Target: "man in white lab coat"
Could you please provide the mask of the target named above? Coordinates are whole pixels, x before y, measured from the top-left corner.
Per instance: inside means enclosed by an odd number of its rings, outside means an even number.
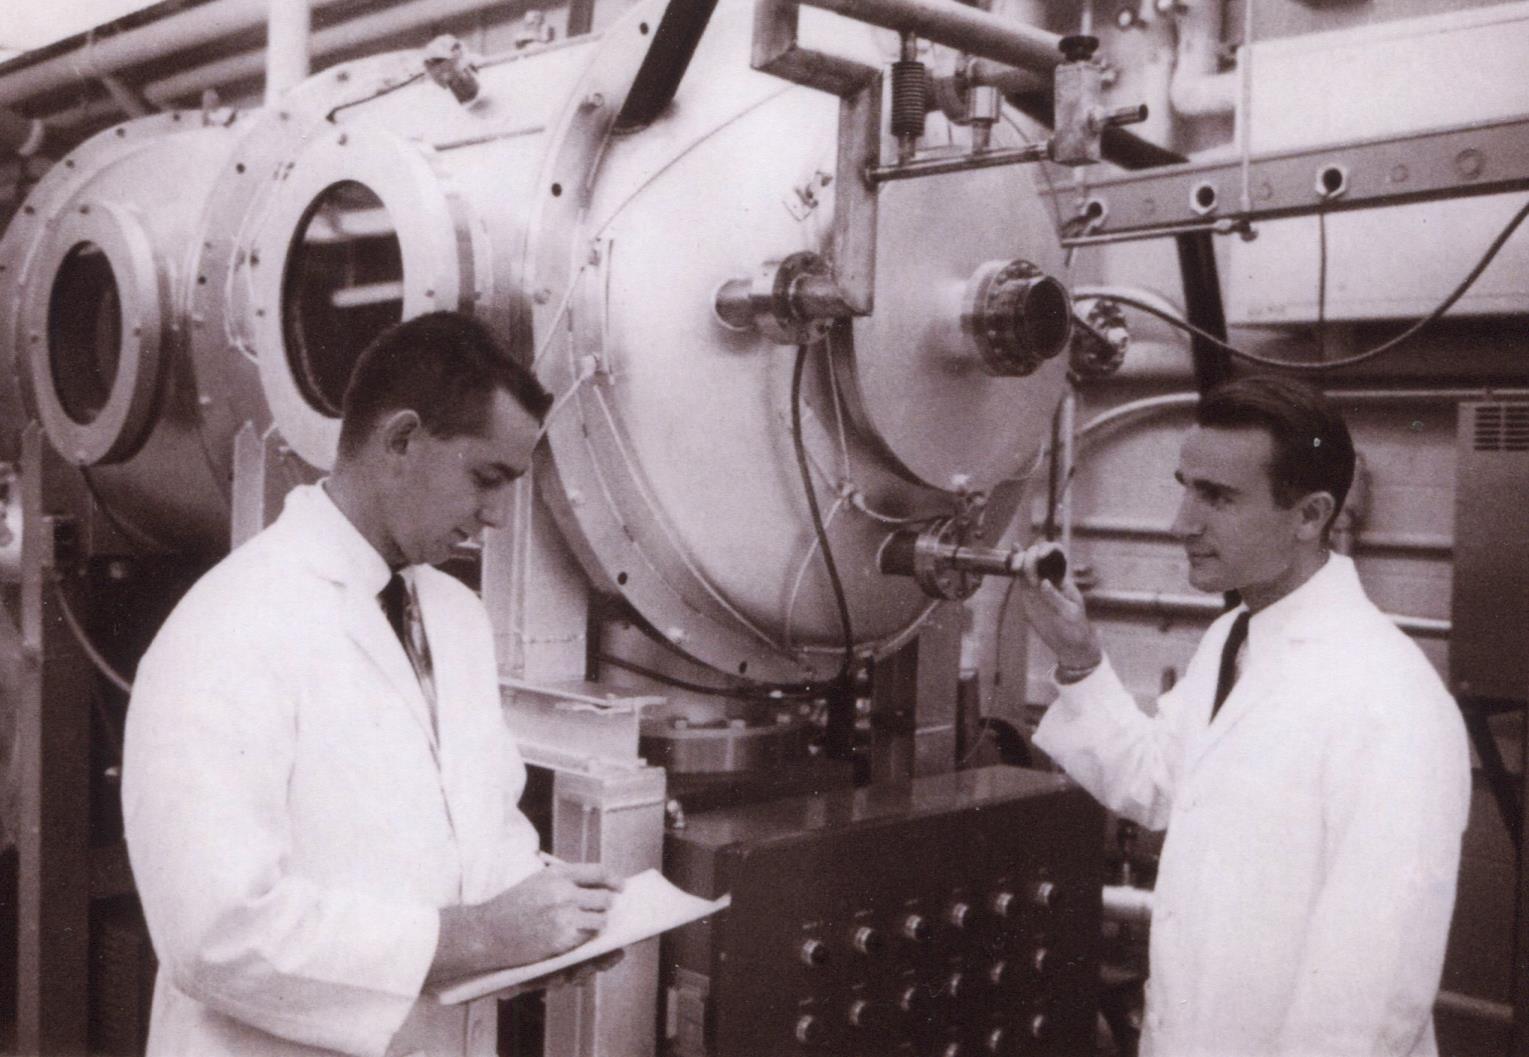
[[[442,1006],[420,995],[427,982],[548,958],[599,930],[616,883],[599,866],[542,865],[535,831],[516,807],[525,771],[503,721],[490,622],[477,596],[434,567],[458,544],[505,519],[511,481],[528,470],[550,396],[475,319],[433,312],[385,332],[361,357],[346,395],[339,451],[332,477],[292,491],[279,518],[195,585],[169,618],[140,664],[128,716],[122,798],[129,853],[160,967],[148,1049],[153,1055],[492,1054],[491,1010]]]
[[[1026,584],[1023,597],[1034,629],[1056,654],[1058,693],[1034,740],[1110,809],[1166,834],[1154,900],[1142,1057],[1424,1057],[1437,1053],[1430,1013],[1439,985],[1470,792],[1469,758],[1458,708],[1421,652],[1366,597],[1349,558],[1330,552],[1326,533],[1350,486],[1355,458],[1347,428],[1319,392],[1296,382],[1249,377],[1208,393],[1183,444],[1176,476],[1186,491],[1174,527],[1188,554],[1190,583],[1204,592],[1238,592],[1242,603],[1211,625],[1178,684],[1160,699],[1153,717],[1138,708],[1103,654],[1075,585]]]

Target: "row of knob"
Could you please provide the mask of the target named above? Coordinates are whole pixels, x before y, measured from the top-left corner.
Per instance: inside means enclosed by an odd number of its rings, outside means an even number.
[[[881,954],[886,948],[886,937],[883,931],[867,924],[853,927],[849,937],[849,945],[858,954],[870,957]],[[898,923],[895,931],[901,938],[919,944],[929,943],[935,937],[935,923],[921,914],[909,911]],[[800,945],[798,957],[808,967],[820,968],[829,964],[833,957],[831,947],[821,939],[809,938]],[[999,891],[987,899],[986,910],[998,921],[1007,921],[1015,917],[1019,909],[1016,894],[1010,891]],[[945,922],[956,929],[964,930],[972,926],[976,917],[973,905],[965,901],[955,901],[945,908],[943,916]],[[1038,909],[1051,909],[1056,901],[1056,888],[1051,882],[1041,882],[1031,887],[1028,896],[1030,905]]]
[[[1006,1054],[1019,1040],[1044,1041],[1051,1036],[1051,1023],[1045,1013],[1032,1013],[1020,1028],[996,1027],[989,1029],[982,1038],[982,1051],[969,1049],[957,1041],[946,1042],[940,1052],[941,1057],[963,1057],[966,1053]],[[802,1014],[796,1022],[795,1038],[806,1047],[824,1046],[830,1039],[832,1033],[827,1021],[814,1014]],[[850,1006],[847,1017],[852,1027],[867,1028],[874,1026],[873,1014],[869,1009],[870,1003],[861,999]]]

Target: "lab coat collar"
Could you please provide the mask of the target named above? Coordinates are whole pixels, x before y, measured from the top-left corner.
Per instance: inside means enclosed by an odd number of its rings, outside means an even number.
[[[1187,765],[1190,772],[1251,712],[1280,689],[1281,680],[1264,674],[1269,666],[1282,664],[1285,645],[1328,637],[1335,623],[1351,620],[1356,606],[1368,604],[1351,558],[1330,551],[1326,563],[1301,586],[1251,617],[1244,661],[1238,681],[1217,717],[1210,722],[1210,700],[1204,701],[1208,726],[1191,745]],[[1216,644],[1217,657],[1231,625],[1230,613],[1218,621],[1224,629]],[[1246,611],[1245,604],[1233,612]]]
[[[1310,640],[1325,637],[1329,626],[1356,603],[1366,601],[1352,558],[1329,551],[1326,563],[1296,589],[1252,616],[1249,625],[1249,657],[1263,643]]]
[[[295,487],[287,496],[281,518],[302,540],[302,552],[313,570],[328,579],[374,597],[383,590],[392,573],[379,553],[334,502],[321,483]]]
[[[299,486],[289,493],[277,525],[290,536],[289,542],[316,574],[339,585],[346,594],[344,606],[346,630],[355,643],[382,672],[421,725],[433,752],[438,752],[436,725],[413,667],[376,598],[393,574],[380,554],[330,498],[321,484]],[[406,581],[415,582],[412,567],[402,571]],[[421,610],[428,610],[428,603],[421,601]]]

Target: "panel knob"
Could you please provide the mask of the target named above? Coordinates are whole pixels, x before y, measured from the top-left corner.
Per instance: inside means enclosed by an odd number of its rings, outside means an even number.
[[[1008,919],[1015,910],[1015,893],[1005,890],[993,894],[989,901],[989,908],[994,916],[999,919]]]
[[[847,1011],[847,1021],[853,1027],[860,1029],[866,1029],[873,1028],[878,1017],[878,1012],[874,1004],[865,999],[856,999],[849,1007]]]
[[[969,925],[971,920],[971,908],[969,903],[959,901],[952,904],[947,911],[947,919],[955,928],[964,929]]]
[[[1031,889],[1030,896],[1033,905],[1042,909],[1050,909],[1054,906],[1057,894],[1055,884],[1049,881],[1037,882]]]
[[[900,1010],[911,1018],[921,1019],[928,1013],[929,1005],[928,997],[924,989],[917,985],[910,985],[903,988],[898,997],[898,1006]]]
[[[1051,953],[1047,948],[1041,947],[1034,950],[1031,957],[1031,963],[1036,973],[1043,975],[1050,970],[1053,960]]]
[[[799,949],[799,958],[806,965],[813,968],[820,968],[828,964],[831,958],[830,950],[822,941],[815,939],[808,939],[802,943]]]
[[[917,913],[910,913],[903,918],[900,931],[904,937],[918,943],[927,943],[933,938],[933,927],[927,919]]]
[[[815,1016],[811,1014],[804,1014],[796,1021],[795,1036],[800,1043],[810,1046],[818,1046],[823,1044],[827,1037],[827,1030],[824,1024]]]
[[[1045,1013],[1038,1013],[1033,1015],[1028,1023],[1027,1028],[1032,1039],[1041,1040],[1048,1038],[1051,1033],[1051,1024]]]
[[[998,1027],[988,1032],[984,1038],[984,1048],[986,1053],[993,1055],[999,1055],[1007,1052],[1008,1035],[1004,1028]]]
[[[874,956],[881,953],[885,948],[885,941],[883,935],[879,930],[869,926],[858,926],[852,936],[852,945],[856,951],[865,956]]]

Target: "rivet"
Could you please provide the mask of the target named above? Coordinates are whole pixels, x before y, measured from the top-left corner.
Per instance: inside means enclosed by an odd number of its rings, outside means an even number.
[[[537,304],[546,305],[550,300],[552,295],[550,289],[543,287],[536,290],[533,294],[533,301]]]
[[[1473,179],[1481,175],[1485,168],[1485,158],[1482,152],[1473,148],[1469,148],[1456,155],[1455,162],[1455,168],[1459,176],[1468,179]]]

